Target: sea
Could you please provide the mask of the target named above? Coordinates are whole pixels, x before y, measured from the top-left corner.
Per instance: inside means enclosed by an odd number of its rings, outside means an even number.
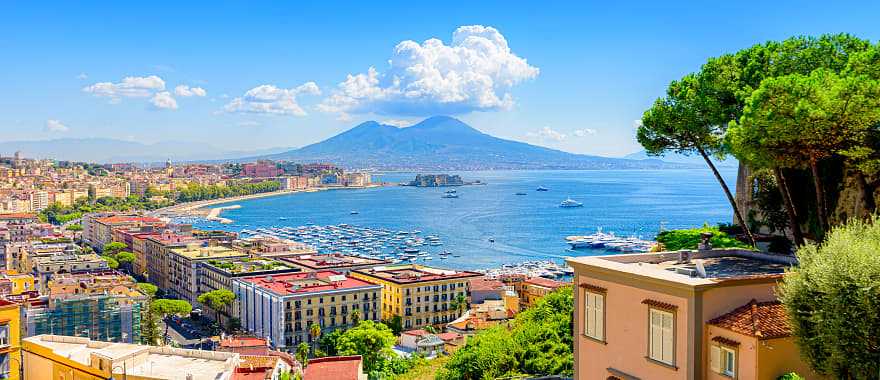
[[[566,257],[608,254],[613,253],[599,249],[570,249],[565,240],[565,236],[590,234],[600,230],[618,235],[654,239],[661,229],[688,228],[732,222],[732,210],[712,173],[707,168],[684,170],[495,171],[470,171],[450,173],[461,175],[466,182],[478,180],[486,184],[455,187],[460,198],[450,199],[440,197],[450,188],[424,188],[404,186],[392,186],[364,189],[344,189],[294,194],[232,202],[213,206],[218,207],[236,204],[242,208],[223,211],[222,216],[234,221],[231,225],[201,220],[193,221],[196,228],[237,231],[262,227],[293,227],[311,224],[321,225],[342,224],[407,231],[420,230],[422,236],[438,235],[443,246],[428,247],[427,251],[449,251],[459,256],[430,262],[432,266],[469,270],[497,268],[502,265],[538,260],[549,260],[562,263]],[[414,178],[416,173],[393,173],[374,174],[373,180],[394,183],[406,182]],[[735,186],[736,168],[720,168],[722,175],[730,186]],[[568,198],[584,203],[582,208],[561,208],[558,204]],[[535,191],[540,186],[550,191]]]

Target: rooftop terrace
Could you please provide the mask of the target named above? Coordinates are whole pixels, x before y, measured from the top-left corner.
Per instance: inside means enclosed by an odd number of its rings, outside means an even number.
[[[283,296],[321,292],[335,290],[344,290],[362,288],[378,287],[380,286],[362,280],[345,276],[338,272],[332,271],[318,271],[320,272],[288,273],[278,275],[256,276],[242,278],[241,280],[268,290],[278,295]]]
[[[172,253],[185,257],[191,260],[196,259],[209,259],[228,258],[247,255],[243,253],[224,246],[204,246],[197,244],[190,244],[184,247],[171,249]]]
[[[313,270],[342,268],[361,267],[373,265],[381,265],[391,263],[387,260],[383,260],[366,258],[351,255],[335,254],[324,254],[320,255],[303,255],[287,258],[282,258],[281,260]]]
[[[225,260],[209,260],[206,265],[226,273],[239,275],[242,274],[254,274],[262,272],[267,272],[286,271],[295,272],[300,271],[300,269],[276,260],[256,258],[234,258]]]
[[[93,341],[87,338],[50,335],[39,335],[23,339],[26,351],[29,345],[48,349],[54,354],[94,368],[99,368],[95,361],[102,358],[110,360],[114,373],[121,375],[124,367],[126,375],[163,379],[182,379],[191,374],[193,380],[211,380],[228,377],[239,363],[239,355],[234,353],[180,349],[165,347],[156,347],[134,344]]]
[[[705,251],[688,250],[656,253],[628,254],[570,258],[566,261],[574,265],[584,265],[595,268],[621,272],[694,286],[713,284],[725,281],[764,278],[777,278],[782,276],[787,268],[797,265],[796,258],[789,256],[773,255],[740,249],[717,249]]]
[[[434,281],[440,281],[454,279],[462,279],[478,277],[482,277],[483,274],[475,272],[450,270],[435,268],[413,264],[408,265],[388,266],[379,266],[368,269],[363,269],[355,270],[355,272],[363,274],[384,280],[400,284],[407,284]]]

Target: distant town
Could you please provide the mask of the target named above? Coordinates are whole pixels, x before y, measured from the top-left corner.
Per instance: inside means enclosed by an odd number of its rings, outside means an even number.
[[[170,366],[148,368],[134,363],[125,366],[124,375],[150,374],[155,379],[176,379],[181,372],[193,379],[224,378],[243,373],[269,378],[281,373],[315,379],[354,365],[355,371],[364,371],[360,356],[332,356],[324,336],[337,336],[368,321],[380,322],[394,338],[394,349],[405,363],[455,352],[474,333],[513,321],[516,315],[565,283],[526,272],[507,270],[490,274],[378,259],[343,253],[319,253],[315,246],[271,235],[241,236],[235,232],[200,230],[165,217],[213,202],[279,192],[374,186],[370,173],[345,171],[328,163],[299,164],[267,161],[241,164],[172,164],[151,168],[125,164],[104,165],[29,159],[18,153],[0,159],[0,259],[0,319],[13,361],[6,361],[8,375],[23,372],[21,357],[26,359],[28,374],[41,366],[82,365],[68,357],[71,350],[90,355],[104,355],[111,349],[133,353],[147,362],[161,359]],[[418,175],[408,186],[458,186],[466,184],[458,175]],[[91,371],[109,379],[119,369],[93,361]],[[128,358],[109,355],[111,363],[128,363]],[[160,347],[178,347],[169,352]]]

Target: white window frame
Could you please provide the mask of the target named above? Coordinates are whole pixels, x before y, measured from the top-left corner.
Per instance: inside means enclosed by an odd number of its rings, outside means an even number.
[[[675,366],[675,318],[676,314],[672,311],[655,308],[649,308],[648,319],[648,358],[654,361],[671,366]]]
[[[711,346],[710,353],[710,369],[714,372],[718,374],[732,378],[736,378],[738,359],[737,349],[723,344],[717,343]]]
[[[584,292],[584,315],[583,334],[587,337],[594,339],[601,342],[605,342],[605,293],[586,290]]]

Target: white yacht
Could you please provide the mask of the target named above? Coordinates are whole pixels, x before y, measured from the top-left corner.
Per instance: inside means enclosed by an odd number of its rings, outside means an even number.
[[[560,203],[559,207],[568,208],[578,207],[582,207],[584,203],[578,202],[570,198],[568,198]]]

